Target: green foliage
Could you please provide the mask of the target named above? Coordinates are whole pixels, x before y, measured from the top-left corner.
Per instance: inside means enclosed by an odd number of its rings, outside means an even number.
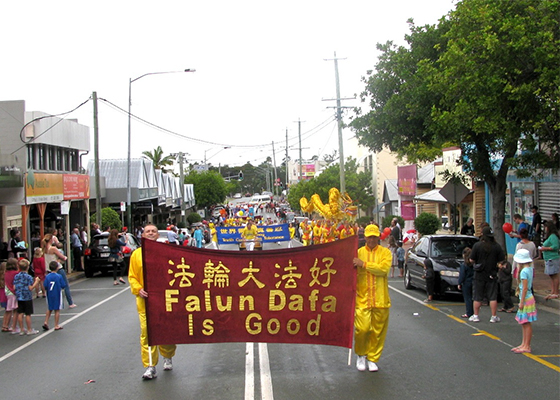
[[[101,208],[101,229],[107,226],[109,226],[113,229],[121,230],[122,226],[121,217],[116,211],[109,207]],[[95,221],[97,217],[95,213],[90,217],[92,221]]]
[[[423,212],[415,218],[414,223],[415,228],[419,234],[424,235],[428,235],[436,233],[440,226],[440,222],[437,216],[433,214],[429,213]]]
[[[403,218],[400,216],[390,215],[385,217],[384,217],[382,221],[382,228],[389,227],[391,226],[391,222],[393,218],[397,218],[398,222],[402,229],[405,225],[405,222]]]
[[[191,213],[187,216],[187,220],[189,224],[197,223],[202,221],[202,218],[198,213],[194,212],[192,213]]]
[[[367,226],[371,220],[370,217],[364,216],[359,218],[358,217],[357,221],[360,226],[365,225],[363,226]]]
[[[179,221],[177,224],[177,228],[187,228],[187,223],[183,222],[184,221]]]
[[[337,163],[329,166],[317,177],[309,180],[302,181],[297,184],[292,186],[288,195],[288,202],[293,210],[301,210],[299,202],[301,197],[305,197],[309,200],[313,194],[319,194],[324,204],[328,203],[329,199],[328,191],[332,188],[340,188],[340,165]],[[375,198],[372,193],[371,184],[371,175],[365,172],[357,172],[357,162],[354,158],[349,157],[345,164],[345,177],[346,191],[353,201],[361,207],[367,210],[370,216],[375,202]]]
[[[223,203],[227,194],[227,189],[226,184],[223,178],[219,173],[212,171],[200,172],[193,171],[185,177],[185,183],[189,184],[193,184],[195,198],[198,208],[205,208],[215,204]]]
[[[518,176],[525,177],[558,170],[560,163],[560,75],[557,70],[560,51],[559,19],[560,7],[558,0],[526,0],[506,1],[484,0],[464,0],[457,3],[457,7],[435,25],[417,27],[411,22],[411,32],[406,38],[408,46],[397,47],[390,42],[377,46],[381,52],[375,73],[371,72],[363,80],[366,86],[360,97],[372,109],[364,114],[360,108],[355,110],[356,115],[350,125],[355,131],[360,143],[378,152],[386,146],[410,162],[431,161],[441,154],[441,148],[452,145],[461,146],[463,170],[485,181],[492,194],[493,226],[501,226],[504,221],[506,177],[511,168]],[[504,245],[501,235],[497,240]]]
[[[167,223],[163,222],[159,223],[157,223],[156,226],[158,230],[166,230],[167,226]]]

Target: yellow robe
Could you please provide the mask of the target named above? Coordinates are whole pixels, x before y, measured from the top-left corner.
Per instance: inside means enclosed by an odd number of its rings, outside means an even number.
[[[358,258],[364,262],[364,268],[359,267],[357,271],[356,303],[355,318],[355,351],[359,356],[366,355],[369,361],[377,362],[383,350],[389,319],[389,309],[391,305],[388,286],[388,274],[391,267],[392,256],[389,249],[379,245],[373,250],[366,246],[358,249]]]
[[[143,274],[142,253],[141,249],[137,249],[132,254],[130,258],[129,273],[129,282],[131,287],[131,291],[136,297],[137,310],[139,317],[141,332],[140,338],[141,350],[141,356],[144,368],[157,365],[160,352],[164,358],[171,358],[175,355],[176,345],[172,345],[148,346],[148,336],[146,318],[145,299],[139,295],[139,291],[144,287],[143,278]],[[151,350],[152,363],[150,365],[150,350]]]

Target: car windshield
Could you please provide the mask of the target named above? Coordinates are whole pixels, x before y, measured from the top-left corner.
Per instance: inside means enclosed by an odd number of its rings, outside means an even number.
[[[477,239],[473,237],[472,239],[470,238],[461,239],[455,238],[440,238],[437,240],[432,241],[431,248],[431,255],[435,258],[439,257],[446,258],[462,258],[462,253],[464,248],[468,247],[472,248]]]

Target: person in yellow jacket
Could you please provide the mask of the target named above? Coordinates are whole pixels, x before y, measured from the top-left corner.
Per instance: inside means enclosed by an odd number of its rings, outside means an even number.
[[[253,220],[248,220],[246,227],[241,231],[241,236],[242,240],[246,242],[246,248],[248,252],[254,250],[256,243],[261,241],[258,235],[258,227],[254,224]]]
[[[141,333],[140,337],[141,353],[142,362],[146,370],[142,377],[146,380],[157,378],[156,367],[158,363],[159,353],[163,356],[163,367],[165,372],[173,369],[172,358],[175,354],[176,349],[176,345],[148,346],[148,336],[146,318],[145,300],[149,294],[144,290],[142,253],[141,249],[137,249],[132,254],[130,258],[129,269],[129,282],[131,287],[131,291],[136,297],[136,302],[140,323]],[[152,224],[147,224],[144,228],[142,236],[148,240],[155,240],[159,237],[158,228]]]
[[[217,234],[217,230],[214,224],[215,223],[210,222],[209,225],[211,235],[212,239],[213,242],[216,243],[218,242]]]
[[[388,274],[391,267],[392,256],[389,249],[379,245],[380,239],[380,232],[377,225],[371,224],[365,227],[364,233],[366,244],[358,250],[358,257],[353,259],[353,263],[357,270],[357,278],[355,316],[355,332],[354,349],[358,357],[357,362],[357,370],[362,371],[368,370],[374,372],[378,370],[377,363],[382,353],[387,332],[389,319],[389,309],[391,305],[388,287]]]

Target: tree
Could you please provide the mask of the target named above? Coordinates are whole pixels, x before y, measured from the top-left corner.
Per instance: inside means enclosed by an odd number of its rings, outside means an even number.
[[[416,217],[414,221],[414,225],[416,229],[420,235],[426,235],[435,234],[441,225],[437,216],[431,213],[423,212]]]
[[[163,173],[171,172],[171,170],[164,167],[172,166],[175,160],[173,156],[169,155],[167,156],[163,156],[163,151],[160,145],[152,151],[146,151],[142,152],[143,156],[148,159],[152,161],[155,169],[161,169]]]
[[[501,228],[504,221],[506,180],[509,171],[513,169],[518,176],[538,176],[545,169],[558,170],[560,154],[560,118],[558,113],[560,98],[560,76],[557,72],[560,43],[558,20],[559,4],[557,0],[518,0],[514,1],[464,0],[435,26],[415,27],[411,21],[411,34],[406,37],[409,47],[396,47],[391,42],[377,47],[382,51],[375,74],[369,73],[361,101],[368,100],[372,110],[364,114],[359,108],[351,124],[361,144],[378,151],[385,146],[411,161],[431,161],[441,154],[441,147],[452,145],[460,146],[464,156],[461,161],[465,171],[486,183],[492,195],[492,222],[499,244],[506,244]]]
[[[227,194],[227,189],[226,184],[222,176],[216,172],[208,171],[200,173],[195,171],[193,171],[185,177],[185,183],[189,184],[193,184],[195,198],[196,200],[197,206],[205,208],[216,204],[223,203]]]
[[[108,226],[112,229],[116,229],[120,231],[122,227],[120,215],[116,211],[109,207],[101,208],[101,225],[102,229]],[[91,220],[94,221],[96,220],[96,215],[95,213],[91,216]]]

